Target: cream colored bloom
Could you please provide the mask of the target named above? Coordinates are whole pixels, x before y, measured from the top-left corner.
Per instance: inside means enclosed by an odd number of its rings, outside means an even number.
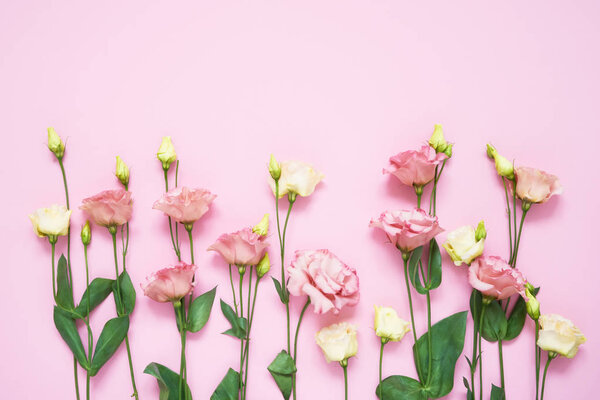
[[[71,210],[67,210],[66,206],[53,205],[47,208],[41,208],[37,210],[28,216],[32,222],[35,233],[40,237],[51,236],[62,236],[67,235],[68,232]]]
[[[263,216],[263,217],[259,223],[252,228],[252,231],[257,234],[261,236],[265,236],[268,234],[269,224],[269,215],[268,213]]]
[[[343,322],[331,325],[320,330],[316,335],[316,341],[322,350],[328,363],[329,362],[333,361],[340,362],[346,360],[356,354],[358,349],[357,334],[355,326],[346,322]]]
[[[64,154],[65,146],[63,142],[56,132],[54,128],[50,127],[47,129],[48,133],[48,146],[49,150],[55,154],[58,159],[62,158]]]
[[[476,258],[483,253],[485,239],[476,240],[476,236],[475,229],[471,226],[463,226],[451,232],[447,235],[446,242],[442,246],[444,247],[456,266],[459,266],[464,263],[469,264]]]
[[[398,317],[396,311],[390,307],[385,307],[375,306],[375,317],[374,322],[375,332],[378,337],[390,341],[399,341],[404,337],[406,333],[410,331],[409,324],[408,322]]]
[[[157,155],[158,160],[162,162],[163,169],[168,169],[173,162],[177,159],[177,156],[173,145],[170,136],[165,136],[162,140],[161,144],[158,150]]]
[[[539,320],[541,327],[537,344],[542,349],[549,352],[554,352],[569,358],[573,358],[577,352],[579,345],[585,343],[586,339],[578,328],[569,320],[557,314],[546,314],[540,316]]]
[[[324,175],[314,169],[308,164],[297,161],[280,162],[281,171],[281,175],[279,179],[279,196],[280,198],[289,193],[296,194],[305,197],[313,193],[317,184],[324,178]],[[275,195],[275,181],[270,179],[269,183]]]
[[[123,185],[127,187],[128,186],[130,174],[128,166],[125,163],[121,158],[120,156],[116,156],[116,164],[115,175]]]

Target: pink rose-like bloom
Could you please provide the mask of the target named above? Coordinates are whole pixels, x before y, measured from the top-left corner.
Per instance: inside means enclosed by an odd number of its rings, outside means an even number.
[[[143,290],[145,295],[158,302],[176,302],[190,293],[194,286],[193,280],[194,274],[197,268],[195,265],[186,264],[184,261],[177,264],[160,270],[152,274],[146,278],[146,282],[140,285]]]
[[[431,216],[421,209],[416,208],[411,210],[386,211],[380,215],[379,220],[372,219],[369,226],[382,229],[387,235],[392,244],[405,253],[409,252],[427,243],[438,234],[444,231],[439,225],[437,217]]]
[[[403,184],[411,186],[413,185],[420,186],[427,184],[434,179],[435,171],[435,167],[449,156],[443,153],[436,153],[435,149],[428,145],[423,145],[418,151],[412,150],[402,152],[390,158],[390,167],[382,172],[388,173],[397,177]]]
[[[332,253],[325,249],[314,251],[310,250],[296,251],[295,256],[288,268],[289,278],[288,288],[291,294],[296,296],[309,295],[315,313],[325,313],[332,309],[336,315],[345,305],[354,306],[359,302],[359,281],[355,269],[347,265]]]
[[[201,218],[209,209],[210,204],[217,196],[204,189],[192,189],[185,187],[178,187],[162,195],[161,199],[157,200],[153,205],[153,209],[162,211],[167,215],[171,217],[176,221],[185,224],[189,224],[194,222]]]
[[[495,298],[499,300],[505,299],[517,293],[521,295],[526,301],[528,300],[525,291],[525,287],[526,281],[522,274],[516,269],[511,267],[508,263],[501,258],[496,256],[483,256],[476,259],[469,268],[468,280],[472,287],[480,291],[483,295]]]
[[[207,250],[219,252],[227,263],[233,265],[257,265],[263,256],[269,244],[264,241],[265,237],[253,232],[251,228],[246,228],[236,232],[221,235]]]
[[[526,167],[518,167],[514,169],[516,180],[516,194],[521,199],[533,203],[543,203],[549,200],[553,195],[562,193],[562,187],[556,176],[537,169]]]
[[[131,219],[132,213],[132,208],[131,193],[123,189],[115,189],[113,190],[105,190],[91,197],[83,199],[82,204],[79,208],[85,212],[96,224],[107,227],[123,225]]]

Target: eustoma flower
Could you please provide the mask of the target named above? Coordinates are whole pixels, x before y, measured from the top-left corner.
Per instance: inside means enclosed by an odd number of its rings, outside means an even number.
[[[516,193],[519,198],[525,202],[532,203],[545,203],[554,195],[562,194],[562,187],[556,176],[537,169],[526,167],[515,167],[516,185]]]
[[[288,287],[291,294],[296,296],[307,295],[314,306],[315,313],[325,313],[331,310],[336,314],[346,305],[352,306],[357,304],[359,300],[359,281],[355,269],[345,264],[336,256],[327,249],[311,250],[297,251],[288,269],[289,279]]]
[[[523,276],[517,269],[513,268],[505,261],[501,258],[496,256],[483,256],[476,259],[469,268],[469,282],[473,288],[478,290],[485,296],[500,300],[505,299],[517,293],[527,300],[525,292],[525,286],[526,282]]]
[[[357,334],[355,326],[346,322],[331,325],[320,330],[315,336],[317,344],[322,350],[327,362],[333,361],[338,362],[342,367],[344,372],[345,390],[345,398],[348,399],[348,382],[347,373],[348,359],[356,355],[358,350]]]
[[[176,221],[183,224],[191,224],[198,220],[208,211],[211,204],[217,196],[205,189],[191,189],[184,186],[175,188],[166,193],[158,200],[153,204],[153,209],[162,211]]]
[[[83,199],[80,209],[84,211],[97,225],[103,226],[108,228],[123,225],[131,219],[133,211],[131,197],[131,192],[121,189],[115,189],[113,190],[105,190],[93,196]]]
[[[280,198],[287,194],[291,194],[295,199],[295,195],[299,195],[303,197],[307,197],[313,193],[317,184],[325,177],[322,173],[315,170],[313,167],[306,163],[298,161],[284,161],[279,164],[280,168],[280,177],[278,178],[279,190],[276,191],[275,179],[270,179],[269,183],[274,193]]]
[[[186,264],[184,261],[177,264],[160,270],[147,277],[145,283],[140,285],[143,290],[145,295],[158,302],[177,302],[190,293],[193,289],[194,285],[193,280],[194,274],[197,269],[195,265]]]
[[[221,235],[216,242],[209,246],[207,250],[218,252],[229,265],[245,266],[258,264],[269,244],[265,241],[265,237],[254,232],[249,227],[238,231]]]
[[[463,226],[451,232],[447,235],[446,242],[442,245],[446,250],[456,266],[460,266],[464,263],[469,264],[483,253],[484,247],[485,237],[486,233],[482,220],[477,228],[478,232],[471,226]]]
[[[67,235],[69,228],[69,223],[71,212],[65,206],[59,205],[53,205],[47,208],[41,208],[29,215],[29,217],[33,225],[34,231],[39,237],[48,237],[50,241],[56,242],[56,237]]]
[[[411,150],[402,152],[389,158],[390,166],[382,171],[393,175],[397,178],[404,184],[410,186],[421,187],[432,181],[435,177],[435,168],[443,161],[449,157],[446,154],[437,152],[432,146],[424,145],[418,150]]]

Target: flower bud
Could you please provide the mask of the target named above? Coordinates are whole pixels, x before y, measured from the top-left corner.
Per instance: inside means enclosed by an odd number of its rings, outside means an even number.
[[[269,272],[270,268],[270,260],[268,252],[265,252],[265,254],[258,264],[256,266],[256,270],[258,278],[262,278],[265,274]]]
[[[497,154],[497,149],[496,151],[495,147],[490,144],[487,144],[486,147],[486,152],[488,157],[492,159],[495,159],[495,155]]]
[[[81,237],[82,243],[86,246],[90,244],[91,240],[91,229],[89,221],[86,221],[81,230]]]
[[[539,320],[540,314],[540,304],[539,302],[533,294],[527,289],[526,290],[526,295],[528,299],[526,303],[526,309],[529,316],[535,321]]]
[[[275,157],[271,154],[269,163],[268,168],[270,174],[272,178],[276,181],[280,180],[281,174],[281,168],[280,164],[276,161]]]
[[[535,291],[535,288],[531,283],[527,282],[525,285],[525,288],[532,293],[536,292]]]
[[[486,150],[488,157],[494,159],[497,172],[500,176],[505,177],[510,180],[514,180],[515,176],[514,175],[514,167],[513,163],[504,157],[499,154],[495,148],[491,145],[487,143],[487,150]]]
[[[448,145],[444,137],[442,128],[441,124],[435,124],[434,131],[429,140],[429,144],[432,148],[436,150],[437,153],[445,153],[447,149]]]
[[[58,159],[61,159],[64,155],[65,146],[63,142],[52,127],[47,128],[48,134],[48,147],[51,152],[53,152]]]
[[[157,155],[158,160],[162,162],[163,169],[168,170],[170,166],[177,158],[174,147],[171,140],[171,136],[165,136],[162,140],[161,144],[158,150]]]
[[[477,226],[477,227],[475,231],[475,239],[478,243],[479,240],[486,239],[487,235],[487,234],[483,220],[481,220]]]
[[[259,223],[252,228],[252,231],[257,234],[261,236],[266,236],[268,232],[269,224],[269,214],[265,214]]]
[[[129,175],[129,169],[128,167],[120,157],[121,156],[116,156],[116,167],[115,174],[116,176],[119,180],[127,189],[128,186],[130,173]]]
[[[445,154],[450,158],[452,157],[452,151],[453,145],[452,143],[448,143],[445,150],[442,152]]]

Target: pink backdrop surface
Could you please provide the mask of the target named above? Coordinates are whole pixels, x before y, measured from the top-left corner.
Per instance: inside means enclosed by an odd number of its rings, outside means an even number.
[[[155,156],[162,135],[171,135],[180,158],[180,184],[208,188],[218,196],[210,212],[196,226],[194,236],[200,293],[219,284],[217,297],[231,302],[226,265],[218,256],[204,251],[220,234],[256,223],[265,212],[274,213],[274,201],[266,182],[268,154],[310,162],[327,176],[312,197],[298,200],[288,230],[288,250],[327,248],[358,269],[362,294],[360,305],[336,316],[308,313],[300,335],[298,399],[338,399],[343,397],[342,369],[335,363],[327,364],[313,339],[317,329],[345,319],[359,325],[359,353],[349,364],[351,399],[375,399],[379,340],[372,331],[373,305],[390,305],[409,319],[400,255],[367,223],[384,210],[413,206],[414,192],[380,171],[392,154],[419,146],[429,137],[435,123],[442,123],[448,140],[457,143],[439,187],[438,213],[442,226],[448,230],[485,219],[488,228],[487,253],[507,256],[508,246],[502,186],[484,152],[488,141],[519,165],[539,167],[560,176],[565,194],[533,208],[526,221],[519,260],[521,271],[541,288],[542,312],[557,312],[573,320],[589,338],[574,360],[558,359],[551,366],[546,399],[585,399],[597,397],[592,379],[598,377],[598,316],[594,289],[600,277],[597,260],[598,186],[595,162],[600,144],[596,119],[600,86],[598,1],[413,2],[383,1],[123,2],[7,1],[0,3],[0,100],[5,217],[2,222],[3,270],[1,349],[2,397],[13,399],[72,399],[73,395],[71,355],[52,323],[50,247],[35,236],[26,214],[41,206],[65,201],[58,165],[45,146],[46,127],[54,126],[67,143],[66,165],[73,207],[100,190],[119,187],[113,175],[116,154],[131,166],[131,187],[135,203],[128,267],[139,296],[129,332],[141,399],[157,399],[157,381],[141,371],[153,360],[178,369],[179,341],[170,305],[155,303],[142,295],[139,285],[146,275],[174,261],[164,215],[150,208],[163,191],[162,169]],[[270,282],[264,280],[259,290],[250,365],[248,400],[281,398],[265,367],[284,346],[285,313]],[[230,366],[237,367],[238,341],[220,334],[228,325],[217,306],[203,331],[188,336],[188,367],[191,387],[196,399],[207,399]],[[523,334],[504,346],[508,399],[531,399],[534,393],[532,324],[529,320]],[[433,321],[468,308],[469,289],[465,268],[454,267],[444,253],[444,284],[433,293]],[[125,348],[121,348],[91,383],[94,399],[126,399],[131,393]],[[104,229],[95,228],[90,253],[92,277],[114,275],[110,237]],[[400,343],[386,346],[384,373],[416,376],[411,355],[412,338],[408,336]],[[84,218],[78,209],[73,214],[73,256],[76,298],[84,289],[83,251],[77,235]],[[499,380],[496,345],[484,344],[485,391]],[[460,358],[450,399],[465,398],[461,379],[468,374],[466,361]],[[115,310],[110,299],[92,317],[95,334]],[[419,333],[423,332],[425,304],[421,297],[416,306]],[[303,300],[294,298],[292,309],[296,319]],[[470,349],[472,325],[469,319],[465,348]],[[272,235],[272,251],[277,252],[277,240]]]

